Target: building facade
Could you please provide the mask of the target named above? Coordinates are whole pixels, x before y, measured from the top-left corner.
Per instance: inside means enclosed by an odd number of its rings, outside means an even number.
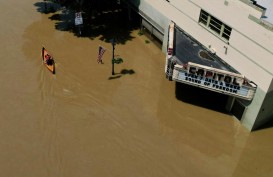
[[[264,20],[266,9],[252,0],[211,0],[209,3],[204,0],[128,0],[129,8],[138,12],[142,18],[142,25],[150,31],[155,36],[162,41],[162,49],[166,54],[166,66],[165,71],[168,78],[177,82],[181,82],[228,95],[229,97],[226,106],[227,111],[231,112],[249,131],[254,130],[273,119],[273,25]],[[182,47],[187,48],[192,52],[196,45],[196,56],[189,56],[187,51],[182,52]],[[192,60],[192,58],[200,59],[200,56],[206,56],[204,62],[200,60]],[[217,86],[220,82],[225,84]],[[210,84],[206,83],[211,79]],[[189,45],[194,43],[194,47]]]

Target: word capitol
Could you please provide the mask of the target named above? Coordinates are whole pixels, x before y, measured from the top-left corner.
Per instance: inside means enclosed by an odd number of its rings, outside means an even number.
[[[232,77],[231,76],[218,73],[214,73],[210,71],[206,71],[206,73],[205,75],[205,71],[202,69],[197,70],[195,67],[190,67],[189,69],[189,73],[185,73],[185,80],[198,84],[202,84],[208,87],[210,87],[233,93],[237,93],[238,90],[240,90],[240,85],[243,84],[239,81],[244,81],[240,78]]]

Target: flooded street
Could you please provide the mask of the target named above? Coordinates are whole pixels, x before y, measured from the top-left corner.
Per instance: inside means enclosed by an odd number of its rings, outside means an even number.
[[[87,38],[80,38],[67,31],[55,30],[56,21],[51,19],[53,13],[46,14],[38,12],[35,0],[20,1],[16,0],[0,1],[1,18],[0,35],[0,73],[0,91],[1,95],[0,106],[0,177],[184,177],[273,177],[273,127],[264,129],[250,133],[236,120],[231,115],[184,102],[176,98],[176,84],[167,80],[164,73],[165,56],[154,42],[146,43],[148,37],[144,35],[138,36],[138,30],[131,31],[131,39],[124,43],[116,45],[115,54],[123,58],[124,62],[115,66],[115,75],[111,76],[111,67],[112,47],[111,43],[102,41],[99,36],[93,39]],[[42,63],[41,54],[42,45],[52,53],[56,63],[56,74],[52,75]],[[104,64],[97,64],[98,45],[103,45],[107,49],[103,57]]]

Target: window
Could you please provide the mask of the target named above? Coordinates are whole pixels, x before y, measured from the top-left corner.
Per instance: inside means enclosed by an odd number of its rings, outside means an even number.
[[[208,29],[214,32],[214,34],[218,35],[219,36],[223,39],[227,41],[229,40],[231,34],[232,28],[225,24],[221,22],[221,21],[214,17],[209,14],[203,10],[201,10],[200,14],[199,23],[206,27]]]

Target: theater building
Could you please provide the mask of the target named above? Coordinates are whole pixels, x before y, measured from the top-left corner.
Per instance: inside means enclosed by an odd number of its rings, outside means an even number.
[[[257,2],[253,0],[212,0],[208,1],[202,0],[128,0],[128,7],[140,14],[143,26],[162,42],[162,49],[166,54],[166,63],[165,68],[166,78],[171,81],[178,82],[209,90],[223,94],[228,95],[228,100],[226,104],[226,110],[236,117],[247,129],[251,131],[256,129],[270,121],[273,120],[273,22],[272,17],[268,16],[270,8],[262,6]]]

